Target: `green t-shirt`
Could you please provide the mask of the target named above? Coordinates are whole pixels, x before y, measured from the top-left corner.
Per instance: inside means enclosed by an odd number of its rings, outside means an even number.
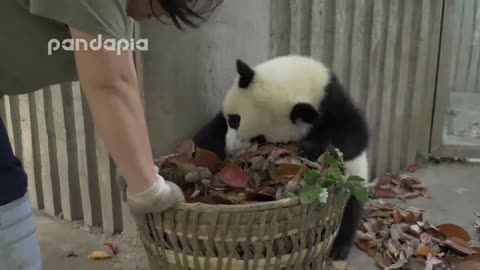
[[[64,40],[71,38],[67,25],[71,25],[82,31],[97,37],[101,35],[102,40],[109,39],[132,39],[133,21],[126,13],[127,0],[0,0],[0,100],[3,95],[11,95],[29,93],[50,85],[77,80],[73,51],[60,48],[52,51],[53,42],[50,43],[50,55],[49,51],[49,41],[56,39],[61,45]]]

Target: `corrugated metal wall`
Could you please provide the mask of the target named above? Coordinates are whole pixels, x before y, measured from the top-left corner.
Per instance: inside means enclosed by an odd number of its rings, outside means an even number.
[[[131,219],[128,215],[123,215],[118,193],[114,180],[116,169],[103,144],[96,135],[89,111],[81,93],[78,82],[71,84],[56,85],[42,89],[31,94],[7,97],[0,102],[1,111],[16,153],[21,159],[29,176],[29,193],[34,209],[44,209],[46,213],[53,216],[61,213],[66,220],[82,219],[89,225],[103,225],[105,232],[114,232],[122,229],[122,219]]]
[[[414,161],[417,152],[427,150],[429,141],[441,25],[443,1],[434,0],[293,0],[291,1],[272,1],[272,41],[271,46],[272,56],[293,53],[309,55],[323,61],[335,71],[354,99],[365,112],[369,121],[372,134],[370,152],[373,173],[379,174],[387,170],[397,170]]]

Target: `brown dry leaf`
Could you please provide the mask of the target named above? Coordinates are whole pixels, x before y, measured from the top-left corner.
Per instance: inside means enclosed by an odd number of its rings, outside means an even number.
[[[229,205],[234,204],[238,204],[245,199],[245,196],[241,196],[244,195],[240,193],[234,194],[225,194],[218,192],[213,191],[210,194],[211,199],[218,204],[225,204]]]
[[[105,251],[95,251],[88,255],[88,259],[93,260],[97,260],[106,259],[112,257]]]
[[[289,151],[285,149],[276,147],[278,148],[276,148],[270,152],[268,159],[270,162],[275,163],[276,160],[280,158],[286,157],[291,155]]]
[[[384,176],[380,177],[375,187],[374,194],[375,198],[399,198],[404,200],[411,199],[422,196],[425,196],[426,187],[422,186],[420,180],[406,175],[385,174]]]
[[[183,154],[181,154],[173,157],[165,161],[165,165],[168,167],[170,163],[174,169],[175,175],[182,177],[183,177],[188,173],[192,171],[196,168],[193,158],[187,156]]]
[[[472,260],[465,260],[456,265],[456,269],[467,270],[479,270],[480,268],[480,261]]]
[[[388,212],[382,211],[374,211],[369,214],[370,217],[389,217],[392,215]]]
[[[194,161],[196,166],[201,167],[205,167],[209,168],[212,172],[216,171],[218,165],[222,162],[220,158],[213,152],[208,150],[201,149],[197,149],[195,153],[195,157]]]
[[[277,191],[272,187],[264,187],[262,188],[261,188],[257,191],[246,191],[246,198],[247,200],[256,201],[274,201],[276,196]]]
[[[433,270],[435,265],[438,265],[443,264],[443,261],[430,254],[428,254],[427,259],[425,265],[425,270]]]
[[[268,164],[263,156],[254,156],[248,160],[251,164],[250,168],[252,169],[259,170],[264,170],[266,169]]]
[[[376,256],[377,250],[374,246],[373,248],[369,248],[367,252],[368,255],[373,258]]]
[[[293,179],[297,180],[301,179],[304,174],[308,169],[304,166],[293,164],[287,164],[285,163],[269,170],[269,180],[264,185],[273,185],[280,184],[284,185],[288,182]]]
[[[393,262],[387,257],[382,256],[380,255],[375,258],[376,263],[381,267],[385,269],[386,268],[390,266]]]
[[[458,256],[455,254],[448,254],[442,258],[448,263],[452,265],[455,265],[461,262],[463,259],[462,257]],[[468,257],[469,256],[465,257],[468,258]]]
[[[421,168],[420,165],[419,165],[415,163],[410,165],[407,167],[408,172],[409,171],[410,172],[414,172]]]
[[[411,234],[417,238],[419,238],[422,232],[422,229],[416,224],[409,226],[407,230],[407,232],[411,233]]]
[[[356,239],[355,241],[355,245],[361,250],[368,254],[370,257],[374,257],[376,254],[376,248],[374,247],[370,248],[369,246],[369,242],[364,240]]]
[[[365,222],[361,225],[365,228],[365,230],[374,233],[372,234],[376,234],[379,233],[383,225],[383,222],[377,219],[374,219],[370,218]]]
[[[199,182],[203,179],[210,179],[212,176],[212,174],[208,168],[202,167],[198,167],[193,170],[187,173],[184,178],[187,183],[195,183]]]
[[[347,270],[348,268],[348,263],[345,261],[333,261],[332,264],[333,268],[337,270]]]
[[[433,237],[440,240],[444,240],[446,238],[444,234],[440,232],[437,228],[431,225],[427,222],[424,222],[424,224],[422,227],[424,231]]]
[[[416,224],[417,219],[416,215],[412,212],[407,212],[407,214],[402,214],[402,217],[404,221],[408,224]]]
[[[393,239],[389,239],[386,244],[387,245],[387,249],[392,256],[396,259],[399,257],[400,253],[400,251],[396,246],[392,240]]]
[[[235,187],[244,188],[247,184],[249,179],[248,177],[242,169],[237,165],[231,162],[227,162],[220,172],[215,175],[215,178],[224,183],[230,186]]]
[[[467,270],[476,270],[480,269],[480,255],[470,255],[461,259],[457,259],[451,264],[456,264],[456,269]]]
[[[448,223],[446,224],[441,224],[436,226],[437,229],[448,238],[453,237],[459,238],[467,242],[471,240],[471,238],[469,234],[466,230],[459,226],[454,224]]]
[[[179,147],[177,149],[177,153],[179,154],[183,154],[189,157],[192,157],[195,150],[196,146],[193,140],[189,139],[191,140],[187,140],[181,143]]]
[[[380,239],[373,239],[375,240],[368,241],[368,248],[370,249],[374,248],[378,246],[382,243],[382,240]]]
[[[459,238],[455,237],[449,237],[448,240],[452,241],[466,248],[472,249],[472,246],[467,242]]]
[[[415,251],[414,247],[411,246],[407,243],[404,248],[403,251],[406,258],[409,258],[414,255]]]
[[[288,156],[286,157],[277,159],[276,161],[275,159],[275,164],[279,165],[280,164],[290,164],[303,165],[301,159],[297,157],[292,156]]]
[[[396,198],[397,196],[398,195],[389,188],[384,188],[376,187],[374,190],[374,196],[377,198]]]
[[[401,269],[408,261],[405,259],[401,259],[399,260],[393,264],[386,268],[384,269],[387,270],[392,270]]]
[[[416,248],[415,253],[415,255],[427,257],[430,252],[430,247],[427,246],[423,244],[421,244]]]
[[[426,258],[414,256],[411,257],[410,256],[406,265],[404,265],[404,270],[413,270],[424,269],[426,264]]]
[[[398,210],[394,210],[392,214],[394,219],[395,223],[400,223],[402,221],[402,217],[399,211]]]
[[[400,198],[405,200],[407,199],[411,199],[416,198],[422,196],[422,192],[417,190],[414,190],[416,191],[406,193],[400,196]]]
[[[426,212],[426,210],[410,206],[405,209],[405,210],[409,212],[411,212],[417,215],[421,215],[422,213]]]
[[[295,164],[291,164],[283,163],[284,164],[280,164],[275,170],[275,172],[279,177],[286,178],[290,178],[290,179],[294,177],[300,172],[306,169],[304,166]]]
[[[442,241],[442,243],[445,247],[446,246],[463,255],[470,255],[475,254],[475,251],[470,248],[469,248],[457,243],[456,242],[449,239]]]
[[[237,158],[241,159],[245,161],[249,161],[257,155],[260,153],[257,151],[247,151],[249,152],[245,152],[237,156]]]
[[[397,229],[397,226],[391,226],[390,229],[390,235],[393,240],[399,240],[401,239],[401,235]]]
[[[365,233],[361,231],[357,231],[357,236],[360,240],[364,240],[369,241],[376,239],[375,237],[376,236],[372,234],[367,232],[368,233]]]

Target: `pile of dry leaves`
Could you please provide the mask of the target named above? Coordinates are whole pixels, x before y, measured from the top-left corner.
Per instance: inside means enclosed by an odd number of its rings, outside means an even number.
[[[387,173],[378,179],[375,188],[373,192],[373,197],[378,198],[398,198],[403,200],[416,198],[421,196],[426,197],[427,188],[423,185],[420,179],[411,176],[399,174],[393,174]]]
[[[279,200],[285,198],[286,194],[292,194],[298,191],[302,178],[309,169],[315,169],[320,170],[326,167],[319,162],[312,162],[299,156],[295,146],[282,144],[275,145],[271,144],[261,146],[255,145],[224,161],[220,160],[213,152],[196,147],[192,140],[186,140],[179,148],[175,154],[163,158],[156,162],[160,169],[160,174],[174,180],[182,189],[186,196],[186,201],[191,203],[196,202],[211,204],[240,204]]]
[[[435,270],[460,269],[467,270],[480,269],[480,247],[475,247],[469,233],[460,226],[453,224],[443,224],[434,226],[423,220],[423,210],[411,207],[405,209],[393,204],[383,203],[372,200],[368,207],[363,221],[358,230],[356,243],[357,247],[365,252],[376,261],[377,265],[386,270],[400,269],[405,270],[414,270],[418,269]]]

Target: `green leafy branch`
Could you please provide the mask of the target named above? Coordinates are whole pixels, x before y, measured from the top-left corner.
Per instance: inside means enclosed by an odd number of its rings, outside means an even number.
[[[370,190],[372,186],[368,184],[366,180],[359,176],[354,175],[346,177],[345,173],[343,157],[342,153],[337,148],[333,154],[327,152],[323,156],[323,164],[326,168],[320,171],[312,169],[306,172],[301,182],[298,196],[302,204],[310,204],[316,202],[323,204],[326,203],[329,195],[334,194],[346,193],[354,196],[360,201],[364,203],[368,201]]]

